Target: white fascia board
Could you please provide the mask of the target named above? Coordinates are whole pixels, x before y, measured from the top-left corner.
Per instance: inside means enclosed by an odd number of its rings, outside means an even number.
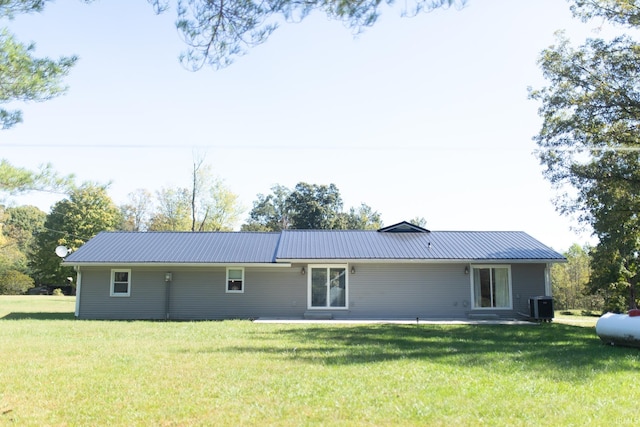
[[[374,264],[387,264],[391,263],[402,264],[415,264],[419,263],[426,264],[458,264],[465,263],[506,264],[528,264],[551,263],[562,263],[567,262],[566,259],[559,260],[557,259],[282,259],[277,262],[285,262],[291,264],[320,264],[343,263]]]
[[[230,266],[247,267],[255,267],[282,268],[291,267],[291,263],[284,263],[280,262],[276,263],[238,263],[234,262],[224,263],[164,263],[144,262],[140,263],[120,262],[81,262],[69,263],[63,262],[63,266],[86,267],[108,267],[112,266],[125,267],[177,267],[226,267]]]

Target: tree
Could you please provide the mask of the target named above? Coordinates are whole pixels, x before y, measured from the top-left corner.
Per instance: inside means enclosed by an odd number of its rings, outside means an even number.
[[[242,231],[279,231],[291,228],[291,214],[287,200],[292,191],[284,186],[278,184],[270,188],[272,193],[268,195],[258,194],[258,200],[254,202],[253,207],[250,213],[250,218],[248,223],[242,226]]]
[[[12,195],[35,191],[48,192],[66,194],[75,187],[73,175],[61,176],[53,170],[51,164],[41,165],[38,171],[32,171],[14,166],[4,159],[0,161],[0,191]],[[0,65],[0,81],[1,82],[1,67]],[[2,84],[0,83],[0,91],[1,91]]]
[[[17,41],[7,29],[0,28],[0,105],[17,101],[44,101],[64,93],[66,87],[62,84],[62,80],[76,61],[76,57],[62,57],[57,60],[46,58],[38,58],[33,55],[35,44],[26,45]],[[22,115],[20,110],[10,110],[0,107],[0,129],[7,129],[22,121]],[[0,2],[0,19],[8,16],[4,2]]]
[[[16,271],[25,272],[27,268],[27,259],[25,253],[20,250],[18,242],[15,239],[8,236],[3,233],[0,233],[0,274],[10,271]]]
[[[20,251],[27,253],[33,250],[34,243],[34,236],[38,233],[43,230],[44,224],[46,217],[46,213],[34,206],[19,206],[15,207],[10,207],[5,209],[5,214],[4,225],[2,228],[2,233],[9,238],[15,241]]]
[[[197,231],[232,231],[243,211],[243,209],[239,203],[238,196],[225,186],[223,181],[219,179],[214,179],[201,200],[201,211],[203,215],[198,221],[198,226]]]
[[[61,200],[55,204],[46,219],[44,231],[37,235],[36,239],[38,248],[31,260],[31,264],[35,272],[36,281],[41,284],[60,284],[65,283],[67,277],[72,275],[72,271],[69,267],[62,268],[60,259],[54,252],[57,245],[64,245],[72,251],[78,248],[101,231],[116,230],[121,221],[120,212],[106,192],[106,187],[93,184],[86,184],[71,193],[68,199]]]
[[[238,201],[238,196],[230,191],[224,184],[222,180],[214,176],[210,165],[204,163],[204,156],[194,159],[192,174],[191,205],[191,231],[227,231],[232,230],[243,210]]]
[[[122,219],[121,230],[130,231],[146,231],[148,228],[152,213],[153,206],[151,193],[147,190],[143,189],[138,189],[133,192],[128,194],[128,202],[120,207]]]
[[[149,226],[149,231],[187,231],[191,229],[190,209],[191,197],[189,190],[184,188],[173,189],[171,188],[163,188],[156,193],[157,199],[157,206],[155,214],[152,215]]]
[[[289,22],[299,22],[315,10],[323,12],[331,19],[339,20],[357,32],[374,24],[379,16],[382,2],[378,0],[357,1],[353,0],[332,1],[322,0],[310,0],[303,2],[295,0],[285,0],[261,2],[251,2],[239,0],[214,1],[206,0],[177,0],[178,19],[176,25],[188,47],[187,51],[181,55],[181,62],[188,68],[196,70],[205,65],[222,68],[232,63],[235,57],[245,54],[249,48],[264,43],[283,20]],[[406,4],[403,14],[415,15],[423,11],[430,11],[438,8],[455,6],[462,7],[466,0],[416,0],[410,4]],[[149,0],[157,11],[166,10],[169,4],[169,0]],[[392,5],[395,0],[386,0],[386,5]]]
[[[419,217],[417,216],[415,217],[409,221],[411,224],[416,225],[423,228],[426,228],[427,222],[427,220],[423,217]]]
[[[587,295],[589,290],[588,285],[590,278],[590,263],[589,252],[590,248],[584,248],[577,244],[573,244],[563,255],[567,258],[567,263],[557,263],[553,265],[551,272],[554,298],[558,308],[571,309],[594,309],[591,299]]]
[[[148,0],[156,13],[162,13],[174,5],[177,12],[176,26],[188,47],[180,56],[182,64],[190,70],[197,70],[208,64],[216,69],[226,67],[238,56],[245,54],[248,49],[264,42],[283,20],[289,22],[299,22],[315,10],[323,11],[329,18],[340,20],[357,32],[374,24],[379,16],[382,2],[378,0],[344,0],[340,1],[310,0],[303,2],[292,0],[258,2],[239,0],[222,0],[218,1],[202,0]],[[5,27],[0,30],[0,104],[16,101],[42,101],[63,94],[67,88],[61,83],[77,60],[76,56],[61,57],[57,60],[32,56],[36,45],[19,43]],[[41,12],[50,0],[0,0],[0,19],[10,19],[17,14]],[[403,14],[413,15],[438,8],[464,5],[465,0],[416,0],[410,4],[406,4]],[[8,110],[0,108],[0,129],[6,129],[22,121],[20,110]],[[392,5],[395,0],[386,0],[386,4]],[[94,0],[83,0],[88,4]]]
[[[377,230],[383,227],[383,223],[380,214],[369,206],[366,204],[362,203],[357,209],[352,207],[347,214],[343,214],[344,220],[340,228],[344,229],[361,230]]]
[[[279,231],[287,229],[379,229],[382,225],[381,215],[363,202],[358,208],[350,208],[348,213],[343,212],[343,203],[338,189],[334,184],[326,185],[318,185],[299,182],[293,190],[281,185],[272,186],[272,194],[266,195],[258,194],[258,200],[254,202],[248,223],[242,225],[242,231]]]
[[[20,295],[25,293],[26,291],[34,286],[34,282],[32,278],[25,274],[15,270],[7,270],[0,273],[0,295]]]
[[[343,205],[342,199],[338,189],[334,184],[324,185],[309,184],[302,182],[297,184],[295,188],[287,198],[286,202],[290,209],[293,228],[300,229],[329,229],[338,228],[339,222],[338,221]]]
[[[581,46],[573,48],[561,33],[555,45],[543,51],[539,63],[549,86],[530,92],[530,97],[543,103],[538,111],[543,120],[542,128],[534,139],[539,147],[537,154],[545,168],[544,174],[562,195],[556,201],[558,209],[564,214],[575,215],[579,221],[590,226],[599,240],[593,259],[595,264],[591,280],[591,289],[626,288],[630,296],[628,306],[636,307],[635,289],[638,281],[638,254],[640,247],[640,113],[640,45],[628,35],[622,35],[611,40],[589,39]],[[637,1],[623,0],[575,0],[572,9],[576,15],[584,19],[597,16],[632,26],[639,25]]]
[[[637,0],[575,0],[570,8],[574,15],[585,21],[595,18],[602,18],[615,23],[631,26],[636,26],[640,25],[640,6]]]

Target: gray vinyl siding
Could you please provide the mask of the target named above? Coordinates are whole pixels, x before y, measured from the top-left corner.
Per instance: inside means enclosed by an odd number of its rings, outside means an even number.
[[[512,278],[514,298],[513,299],[513,305],[514,313],[529,314],[529,299],[533,297],[545,295],[545,272],[546,264],[516,264],[512,266]]]
[[[131,269],[131,289],[129,297],[110,297],[111,268],[90,268],[84,267],[82,271],[82,279],[80,297],[80,312],[78,317],[84,319],[161,319],[165,318],[164,309],[165,304],[164,283],[164,270],[145,268]]]
[[[469,310],[470,292],[468,275],[464,275],[464,266],[456,264],[366,264],[354,266],[357,273],[349,275],[349,313],[336,312],[334,317],[373,318],[445,318],[464,317]]]
[[[350,264],[355,268],[356,274],[349,274],[349,310],[332,310],[333,318],[360,318],[364,319],[397,318],[401,319],[430,318],[465,318],[472,314],[494,314],[501,317],[510,318],[529,313],[529,297],[544,295],[545,290],[544,273],[546,264],[511,264],[513,306],[512,310],[492,309],[472,310],[472,295],[470,274],[465,274],[465,264]]]
[[[169,291],[169,318],[175,320],[206,320],[234,318],[279,317],[302,317],[306,309],[306,277],[301,275],[299,268],[245,268],[244,293],[225,293],[226,268],[222,267],[202,268],[171,268],[172,280]],[[111,268],[86,268],[82,269],[79,319],[167,319],[167,313],[165,273],[169,269],[149,268],[131,268],[131,295],[127,297],[110,297],[110,280]]]
[[[271,317],[302,317],[306,308],[306,278],[300,274],[300,269],[286,268],[245,268],[244,293],[227,293],[225,289],[226,268],[213,268],[193,271],[183,271],[174,274],[171,291],[171,319],[215,319]]]
[[[544,275],[546,264],[511,264],[513,302],[513,310],[471,310],[471,275],[464,272],[466,264],[396,263],[353,263],[347,268],[348,282],[348,309],[318,310],[307,308],[307,295],[310,264],[305,266],[308,274],[301,275],[301,264],[290,267],[245,267],[244,293],[225,293],[226,271],[225,267],[131,267],[131,295],[127,297],[110,297],[111,267],[83,267],[82,272],[79,319],[165,319],[167,315],[167,290],[163,275],[170,270],[174,279],[170,284],[169,318],[175,320],[196,320],[269,317],[282,318],[301,318],[308,312],[330,312],[334,318],[369,319],[464,318],[473,313],[496,314],[502,317],[517,317],[518,313],[529,314],[529,297],[544,295],[545,288]],[[356,274],[350,272],[352,266]]]

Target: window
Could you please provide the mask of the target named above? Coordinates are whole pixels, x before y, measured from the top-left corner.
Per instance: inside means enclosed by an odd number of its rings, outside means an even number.
[[[115,270],[111,270],[111,277],[110,296],[117,297],[126,297],[130,296],[131,286],[131,270],[117,270],[113,269]]]
[[[510,266],[473,266],[472,283],[473,308],[512,308]]]
[[[226,293],[244,293],[244,268],[227,268],[226,281]]]
[[[310,268],[309,281],[309,307],[314,308],[347,308],[347,283],[346,266],[316,266]]]

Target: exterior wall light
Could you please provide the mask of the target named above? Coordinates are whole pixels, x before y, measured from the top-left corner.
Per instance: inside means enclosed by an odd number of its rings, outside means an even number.
[[[355,274],[356,271],[354,266],[352,266],[350,272],[352,273],[350,274]]]
[[[469,267],[467,266],[465,266],[464,273],[466,275],[470,274],[469,273]]]
[[[300,275],[305,275],[306,273],[305,267],[302,267],[300,273],[302,274]]]
[[[171,272],[167,272],[166,274],[165,272],[165,282],[171,282],[172,280],[172,274]]]

